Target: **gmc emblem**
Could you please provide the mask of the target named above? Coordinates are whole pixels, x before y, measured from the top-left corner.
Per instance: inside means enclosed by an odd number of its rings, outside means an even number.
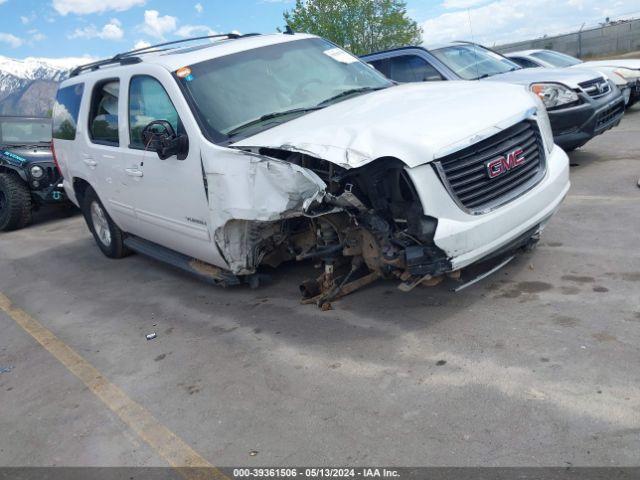
[[[525,163],[526,159],[523,154],[524,152],[520,147],[505,156],[499,157],[487,162],[486,166],[489,178],[494,178],[506,173],[511,170]]]

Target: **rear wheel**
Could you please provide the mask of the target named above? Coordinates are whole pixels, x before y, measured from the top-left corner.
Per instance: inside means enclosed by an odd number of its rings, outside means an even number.
[[[123,244],[124,234],[109,216],[94,190],[89,187],[84,196],[82,207],[82,211],[88,226],[98,246],[105,256],[112,258],[121,258],[130,254],[130,251]]]
[[[32,203],[31,194],[26,184],[16,175],[9,173],[4,173],[0,175],[0,231],[8,231],[22,228],[30,223],[32,215]]]

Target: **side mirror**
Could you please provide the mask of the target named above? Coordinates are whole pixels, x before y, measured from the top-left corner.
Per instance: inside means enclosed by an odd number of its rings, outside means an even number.
[[[176,155],[178,160],[185,160],[188,154],[189,146],[188,136],[185,134],[178,135],[168,121],[164,120],[156,120],[151,122],[142,129],[142,138],[147,149],[155,151],[160,159],[164,160],[172,156]]]

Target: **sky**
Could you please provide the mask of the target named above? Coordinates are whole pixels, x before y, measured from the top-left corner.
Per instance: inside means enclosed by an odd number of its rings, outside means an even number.
[[[35,57],[104,57],[140,46],[193,36],[232,31],[270,33],[283,26],[282,12],[293,7],[295,0],[0,0],[0,55],[16,58]],[[490,45],[576,30],[583,24],[594,25],[606,18],[640,17],[640,0],[407,0],[408,14],[423,27],[425,43],[429,44],[452,40],[473,40]]]

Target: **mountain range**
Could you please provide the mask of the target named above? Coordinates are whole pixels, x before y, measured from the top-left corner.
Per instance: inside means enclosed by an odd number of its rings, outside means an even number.
[[[70,70],[76,66],[90,62],[93,59],[86,57],[75,57],[56,59],[29,57],[21,60],[0,56],[0,115],[41,116],[49,116],[51,111],[57,88],[57,84],[68,76]]]

